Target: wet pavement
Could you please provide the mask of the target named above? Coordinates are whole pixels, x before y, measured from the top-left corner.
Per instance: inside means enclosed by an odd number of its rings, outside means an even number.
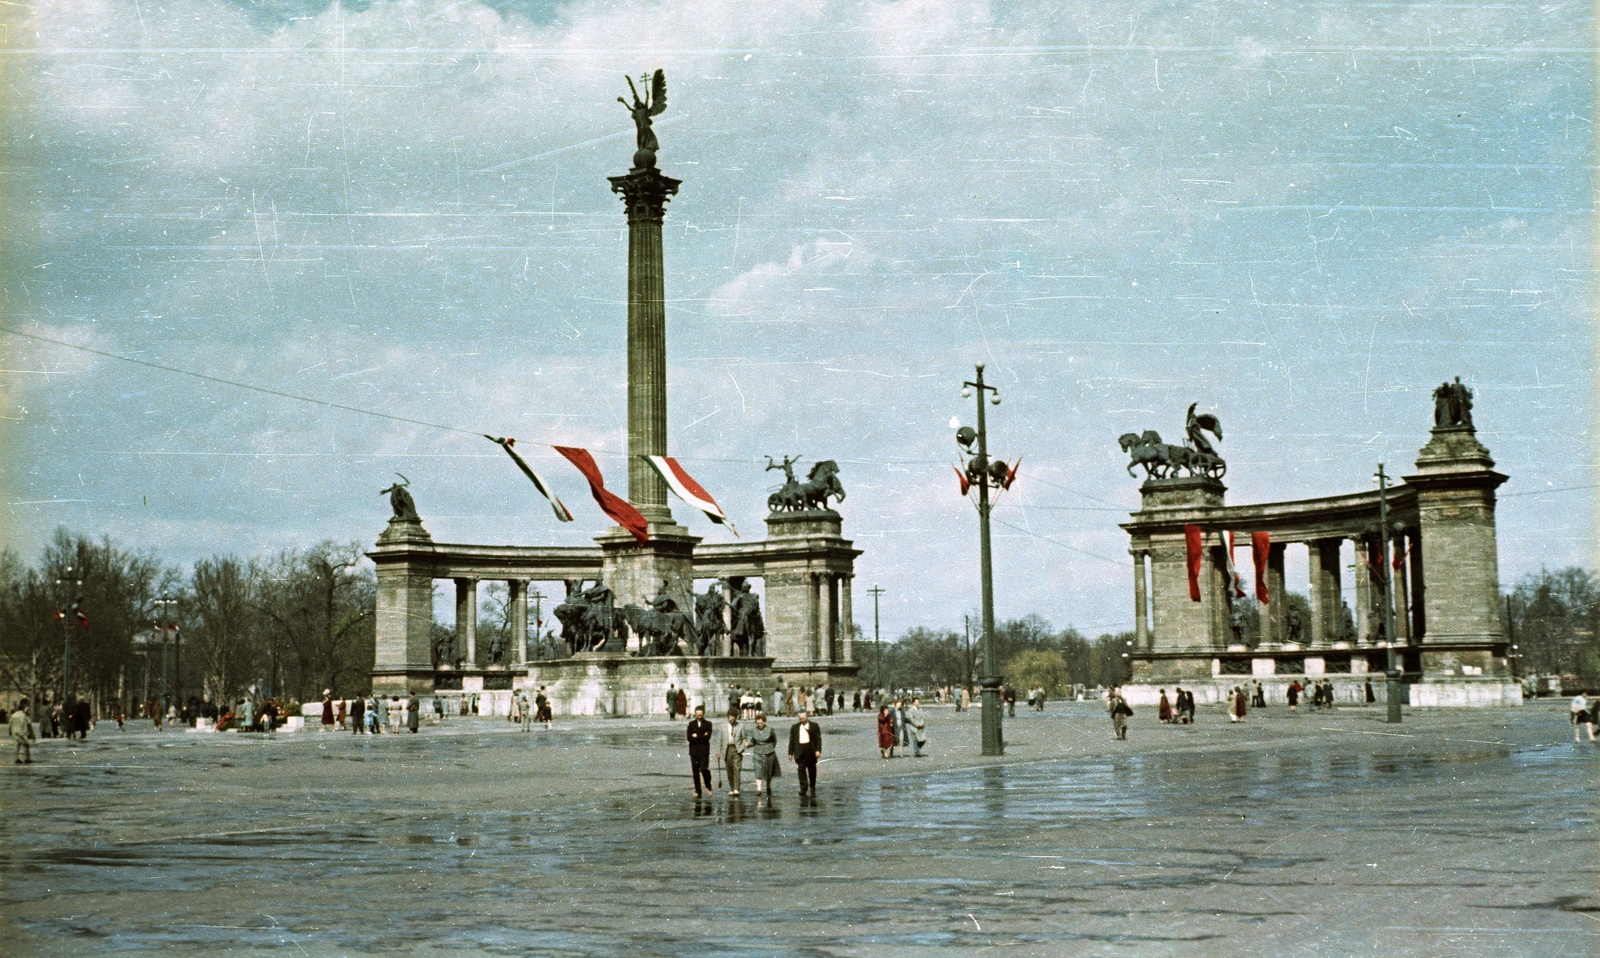
[[[1007,722],[1008,755],[999,761],[978,756],[978,717],[931,709],[932,756],[881,761],[868,715],[827,716],[819,795],[801,800],[789,762],[772,798],[691,797],[678,724],[589,720],[522,734],[502,720],[454,720],[416,735],[280,734],[273,737],[97,729],[86,743],[43,742],[35,765],[0,770],[0,955],[126,954],[459,955],[902,955],[997,951],[1018,955],[1575,955],[1600,954],[1594,797],[1600,746],[1572,745],[1562,703],[1540,702],[1514,711],[1412,713],[1397,729],[1366,708],[1290,716],[1270,709],[1238,727],[1207,713],[1194,728],[1158,727],[1142,709],[1127,742],[1116,742],[1093,704],[1060,704]]]

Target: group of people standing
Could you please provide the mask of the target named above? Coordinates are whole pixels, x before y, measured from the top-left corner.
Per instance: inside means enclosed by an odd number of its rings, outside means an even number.
[[[546,729],[552,728],[553,716],[551,705],[544,686],[540,686],[531,700],[526,689],[519,690],[512,702],[512,708],[509,717],[511,721],[519,723],[522,731],[530,731],[533,723],[543,723]]]
[[[896,747],[900,748],[902,758],[907,745],[913,749],[913,757],[921,757],[927,742],[926,727],[926,716],[921,707],[920,698],[913,696],[907,706],[902,698],[895,698],[891,704],[882,704],[877,715],[877,738],[881,757],[885,759],[896,757]]]
[[[1165,688],[1161,689],[1158,705],[1158,719],[1163,724],[1192,724],[1194,718],[1195,704],[1192,692],[1187,691],[1175,685],[1173,699],[1169,701]]]
[[[773,779],[782,775],[777,755],[777,732],[769,726],[765,712],[758,712],[750,723],[742,722],[739,708],[730,708],[724,721],[715,725],[706,719],[704,705],[697,705],[686,729],[694,797],[698,799],[713,789],[711,771],[713,754],[719,762],[718,787],[722,771],[726,772],[730,798],[741,795],[742,777],[746,755],[751,761],[757,795],[770,798]],[[822,755],[822,731],[806,710],[801,710],[789,731],[787,755],[797,768],[801,797],[815,792],[817,764]]]

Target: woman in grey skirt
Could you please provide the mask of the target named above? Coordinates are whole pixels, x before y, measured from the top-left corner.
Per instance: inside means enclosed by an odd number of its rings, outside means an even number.
[[[781,776],[776,751],[776,732],[768,726],[765,715],[757,712],[754,730],[748,732],[748,752],[753,758],[753,770],[756,780],[757,795],[771,792],[771,779]]]

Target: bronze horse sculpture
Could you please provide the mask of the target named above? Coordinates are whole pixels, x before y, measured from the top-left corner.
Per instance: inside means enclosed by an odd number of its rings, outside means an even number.
[[[829,497],[844,501],[845,491],[839,479],[839,468],[835,460],[823,460],[814,464],[803,483],[789,479],[783,487],[769,496],[768,503],[769,511],[803,511],[828,508]]]

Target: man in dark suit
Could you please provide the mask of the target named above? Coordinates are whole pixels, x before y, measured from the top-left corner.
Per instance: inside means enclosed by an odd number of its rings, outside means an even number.
[[[788,756],[797,766],[800,785],[800,794],[804,796],[815,789],[817,763],[821,756],[822,748],[820,727],[809,719],[808,713],[803,710],[798,713],[798,721],[789,731]]]
[[[710,749],[713,730],[712,724],[705,718],[705,710],[703,705],[697,705],[694,710],[694,718],[688,723],[686,731],[695,798],[702,797],[702,779],[706,791],[710,791],[712,786],[710,771]]]

